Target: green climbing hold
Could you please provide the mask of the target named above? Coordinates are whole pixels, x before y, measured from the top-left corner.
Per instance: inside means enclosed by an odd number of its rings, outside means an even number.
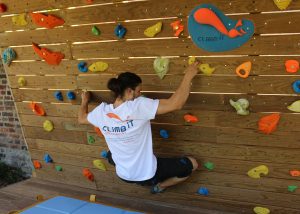
[[[214,168],[214,163],[210,162],[206,162],[205,164],[204,162],[204,167],[208,169],[209,170],[213,170]]]
[[[93,26],[92,30],[92,34],[98,36],[102,33],[101,32],[96,26]]]
[[[58,165],[56,166],[55,167],[56,171],[62,171],[62,167]]]
[[[291,192],[295,192],[295,191],[298,187],[299,186],[290,185],[292,186],[288,186],[288,191]]]
[[[94,144],[95,142],[95,138],[91,135],[89,135],[88,138],[88,144]]]

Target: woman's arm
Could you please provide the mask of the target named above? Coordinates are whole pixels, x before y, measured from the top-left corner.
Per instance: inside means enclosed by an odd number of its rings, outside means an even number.
[[[195,77],[198,72],[198,62],[195,62],[195,63],[191,65],[185,70],[185,74],[182,81],[180,85],[173,95],[168,99],[160,99],[158,109],[156,115],[168,113],[176,110],[180,110],[186,102],[190,92],[191,84],[192,79]]]
[[[88,103],[90,99],[90,92],[82,92],[81,99],[82,97],[81,105],[79,109],[78,116],[78,120],[79,124],[90,124],[87,119],[88,111]]]

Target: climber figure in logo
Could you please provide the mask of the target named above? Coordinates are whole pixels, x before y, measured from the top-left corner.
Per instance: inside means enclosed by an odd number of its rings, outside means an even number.
[[[150,120],[154,119],[156,115],[164,114],[181,109],[185,103],[189,95],[191,86],[191,82],[198,72],[197,68],[198,61],[188,67],[180,85],[170,98],[166,99],[152,99],[141,96],[142,84],[141,78],[135,74],[130,72],[121,73],[117,78],[110,79],[107,85],[114,95],[115,101],[111,104],[103,102],[92,111],[88,113],[88,103],[90,99],[90,92],[82,92],[82,101],[78,116],[79,123],[84,124],[91,124],[99,128],[104,136],[110,151],[108,153],[108,162],[116,166],[116,173],[119,178],[125,182],[151,186],[151,193],[158,193],[162,192],[169,187],[185,181],[198,166],[196,159],[190,156],[171,158],[158,157],[153,154],[152,136]]]

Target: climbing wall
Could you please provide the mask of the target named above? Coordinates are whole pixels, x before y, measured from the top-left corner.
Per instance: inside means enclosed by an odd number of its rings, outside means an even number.
[[[290,85],[300,78],[300,73],[289,74],[285,70],[285,61],[289,59],[300,60],[300,1],[292,1],[287,10],[280,11],[271,0],[217,0],[205,1],[216,6],[232,19],[246,18],[252,20],[256,25],[255,33],[251,40],[241,47],[232,51],[213,53],[197,48],[190,39],[187,28],[187,17],[190,11],[201,2],[197,0],[151,0],[131,1],[95,0],[89,4],[84,0],[23,0],[1,0],[9,9],[0,17],[0,44],[2,51],[10,46],[17,52],[17,59],[6,70],[32,160],[38,160],[43,166],[34,172],[37,178],[64,183],[97,190],[181,205],[193,206],[238,213],[252,213],[255,206],[267,207],[274,213],[300,213],[300,189],[290,193],[287,186],[300,185],[299,177],[291,177],[289,170],[300,170],[300,115],[287,110],[287,106],[299,99]],[[120,181],[115,174],[114,169],[100,156],[100,152],[108,149],[103,138],[97,136],[92,126],[78,124],[77,117],[80,101],[80,92],[85,89],[92,91],[94,100],[89,107],[90,111],[102,101],[111,101],[106,85],[108,80],[123,71],[133,71],[142,77],[144,94],[151,98],[168,98],[180,83],[190,55],[216,68],[212,76],[206,76],[200,73],[193,79],[192,92],[183,110],[157,117],[152,123],[155,153],[162,156],[192,155],[202,164],[186,183],[169,189],[163,194],[151,195],[148,188],[130,185]],[[28,13],[37,11],[53,14],[65,20],[65,25],[52,29],[41,28],[33,23]],[[54,51],[59,51],[65,54],[65,58],[59,66],[49,66],[36,55],[31,46],[32,42]],[[257,127],[258,119],[272,112],[281,112],[281,118],[276,131],[268,135],[259,132]],[[153,61],[157,56],[170,57],[170,71],[162,81],[153,71]],[[80,73],[76,66],[82,60],[89,65],[100,60],[109,64],[109,68],[103,73]],[[230,99],[236,100],[240,98],[247,98],[250,103],[250,116],[239,116],[229,103]],[[246,61],[252,61],[252,69],[249,77],[245,79],[236,76],[235,71],[236,67]],[[269,174],[259,179],[250,178],[247,174],[248,170],[263,164],[269,168]],[[144,36],[144,30],[159,21],[163,21],[163,29],[156,37],[150,39]],[[179,38],[174,36],[170,23],[180,19],[184,22],[185,30]],[[24,26],[17,26],[12,23],[12,15],[26,13],[28,25]],[[45,110],[47,115],[43,117],[35,115],[29,107],[31,101],[39,103]],[[118,39],[114,34],[114,29],[119,22],[128,30],[124,39]],[[199,123],[189,124],[184,122],[183,117],[187,113],[192,113],[199,118]],[[93,165],[94,159],[102,159],[108,171],[97,170]],[[92,183],[82,175],[83,168],[89,168],[96,178]],[[44,131],[43,123],[46,119],[53,122],[55,129],[51,132]],[[170,139],[162,139],[159,134],[160,129],[169,130]],[[204,196],[196,193],[201,186],[209,189],[209,196]],[[66,94],[69,90],[78,94],[75,100],[68,100]],[[96,25],[101,31],[101,36],[92,35],[91,28]],[[207,162],[214,162],[214,169],[209,171],[202,165]],[[54,96],[55,91],[61,91],[64,101],[58,101]],[[49,154],[54,162],[46,165],[44,154]],[[17,83],[20,76],[26,80],[25,86],[21,86]],[[88,136],[94,136],[95,144],[88,144]],[[55,166],[61,166],[63,171],[57,171]]]

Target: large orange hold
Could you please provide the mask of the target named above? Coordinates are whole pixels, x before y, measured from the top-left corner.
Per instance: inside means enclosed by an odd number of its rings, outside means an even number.
[[[291,176],[295,177],[299,177],[300,175],[300,171],[298,170],[291,170],[290,173]]]
[[[94,175],[93,174],[89,169],[85,168],[84,170],[83,168],[83,174],[88,180],[93,181],[94,181]]]
[[[286,71],[289,73],[296,73],[299,69],[299,62],[296,60],[287,60],[285,63]]]
[[[280,118],[280,114],[276,113],[269,115],[261,118],[258,123],[260,131],[266,134],[269,134],[276,130],[278,122],[279,122]]]
[[[243,78],[247,78],[249,75],[251,70],[252,64],[250,61],[246,61],[248,62],[245,62],[237,67],[236,69],[236,73],[239,77]],[[244,72],[242,75],[241,71],[245,71]]]
[[[193,115],[189,114],[185,114],[187,115],[184,115],[184,120],[189,123],[195,123],[199,121],[197,117]]]
[[[63,25],[65,22],[64,20],[55,16],[51,15],[47,15],[40,13],[30,13],[31,17],[34,22],[35,23],[40,26],[43,27],[50,29],[54,28],[55,27]]]
[[[41,106],[36,103],[32,102],[33,103],[29,103],[31,104],[29,105],[33,112],[39,116],[43,116],[45,115],[45,111],[44,110]]]
[[[45,48],[41,48],[36,44],[33,43],[32,45],[34,50],[37,55],[43,59],[50,65],[59,65],[62,59],[64,59],[65,55],[60,52],[53,52]]]

